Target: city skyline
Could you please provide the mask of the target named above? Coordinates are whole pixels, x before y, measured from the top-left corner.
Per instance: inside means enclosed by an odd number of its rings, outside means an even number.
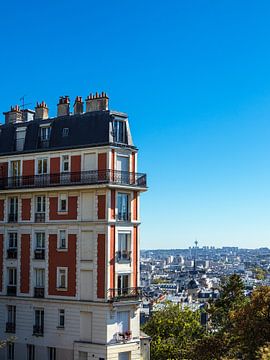
[[[2,87],[0,102],[1,111],[8,111],[10,106],[20,102],[23,95],[28,108],[34,108],[36,101],[47,101],[52,116],[56,114],[56,103],[59,95],[69,95],[73,101],[77,95],[83,95],[95,91],[106,91],[112,98],[109,108],[128,112],[134,143],[140,148],[139,171],[147,173],[150,192],[142,196],[141,203],[143,224],[141,234],[141,249],[191,247],[197,237],[200,246],[235,246],[251,248],[268,246],[270,237],[269,213],[270,181],[269,139],[270,123],[270,54],[266,40],[270,34],[268,18],[270,5],[266,0],[256,4],[242,1],[221,3],[195,1],[191,3],[173,1],[169,4],[137,1],[134,7],[124,1],[98,3],[82,1],[78,4],[48,1],[44,7],[17,1],[10,3],[0,4],[1,14],[0,32],[3,55],[0,60]]]

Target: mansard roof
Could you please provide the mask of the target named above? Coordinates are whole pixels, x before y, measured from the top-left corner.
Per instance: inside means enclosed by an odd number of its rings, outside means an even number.
[[[127,118],[126,114],[108,111],[96,111],[84,113],[57,117],[44,120],[35,120],[10,124],[4,124],[0,126],[0,155],[9,155],[22,153],[28,153],[76,148],[109,145],[113,143],[112,128],[110,124],[115,117]],[[51,132],[48,147],[45,148],[40,145],[40,128],[47,125],[51,127]],[[26,128],[26,133],[23,151],[16,151],[15,145],[16,141],[16,131],[20,128]],[[68,136],[63,136],[63,129],[68,128]],[[125,146],[135,148],[130,144],[125,144]]]

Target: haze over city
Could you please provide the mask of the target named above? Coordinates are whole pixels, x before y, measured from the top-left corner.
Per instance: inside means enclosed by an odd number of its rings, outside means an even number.
[[[192,245],[197,237],[200,245],[255,247],[268,246],[270,233],[269,217],[270,179],[269,141],[270,123],[270,53],[267,39],[270,35],[269,20],[270,5],[268,1],[253,2],[239,1],[214,2],[210,0],[186,2],[182,1],[162,2],[152,1],[136,1],[132,8],[127,1],[80,2],[48,1],[42,9],[32,2],[21,2],[17,0],[10,3],[3,2],[0,6],[0,26],[2,53],[0,60],[2,92],[0,102],[0,109],[9,109],[11,104],[21,103],[20,97],[25,96],[24,101],[34,107],[37,100],[46,99],[52,116],[56,110],[56,104],[59,94],[68,94],[73,98],[79,93],[86,94],[90,91],[106,91],[111,97],[110,108],[128,111],[134,142],[140,149],[138,172],[147,172],[150,191],[143,195],[141,201],[141,216],[143,223],[141,234],[141,248],[184,248]]]

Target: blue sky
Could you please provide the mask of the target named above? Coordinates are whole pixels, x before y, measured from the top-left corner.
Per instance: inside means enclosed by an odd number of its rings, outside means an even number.
[[[134,141],[140,149],[139,170],[148,174],[149,191],[141,197],[142,216],[141,243],[142,248],[188,247],[198,238],[199,245],[236,245],[244,247],[270,246],[270,161],[269,157],[270,113],[270,22],[270,1],[229,0],[225,1],[204,0],[132,1],[123,0],[85,1],[50,1],[42,2],[19,0],[0,3],[0,32],[1,46],[0,69],[1,88],[0,109],[5,112],[10,105],[18,103],[21,96],[26,94],[26,102],[47,101],[51,115],[55,114],[57,100],[60,95],[83,96],[96,91],[106,91],[110,96],[110,108],[129,112]]]

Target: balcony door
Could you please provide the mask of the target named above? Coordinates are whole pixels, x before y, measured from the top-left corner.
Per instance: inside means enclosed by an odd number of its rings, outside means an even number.
[[[127,156],[117,156],[116,167],[117,172],[116,176],[116,180],[120,183],[127,184],[129,184],[129,157]]]
[[[118,332],[123,334],[124,333],[128,331],[129,331],[129,311],[120,311],[118,312],[117,313],[117,318]]]
[[[82,174],[82,181],[87,182],[91,181],[95,182],[96,178],[97,178],[97,174],[95,173],[97,169],[96,160],[96,154],[92,153],[86,153],[85,155],[84,153],[83,164],[83,170],[84,172]]]
[[[15,160],[17,161],[11,161],[10,166],[10,172],[12,184],[14,186],[18,186],[20,182],[21,170],[21,161],[19,160]]]

